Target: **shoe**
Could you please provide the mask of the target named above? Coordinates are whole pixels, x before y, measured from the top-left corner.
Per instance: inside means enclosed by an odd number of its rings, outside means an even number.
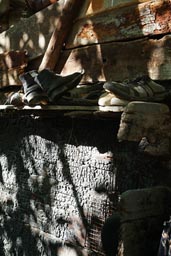
[[[37,12],[38,11],[42,10],[43,9],[52,4],[57,2],[57,0],[26,0],[26,2],[29,8],[30,9]]]
[[[60,98],[65,92],[72,89],[78,85],[82,78],[84,73],[84,71],[78,72],[76,72],[70,75],[66,76],[62,76],[53,72],[48,69],[43,69],[35,78],[35,82],[40,85],[40,86],[45,93],[47,94],[50,101],[56,103],[54,102]]]
[[[29,105],[34,105],[43,103],[48,101],[48,98],[46,94],[42,91],[41,87],[37,84],[35,82],[34,77],[38,75],[37,71],[33,70],[34,71],[30,71],[19,76],[19,78],[21,81],[23,86],[24,94],[24,102]]]
[[[104,92],[106,93],[104,93],[100,96],[98,101],[98,105],[103,106],[124,106],[128,104],[129,102],[129,101],[122,99],[121,99],[117,97],[112,93]]]
[[[103,86],[104,82],[99,81],[95,83],[84,84],[80,84],[82,85],[76,87],[71,90],[70,89],[67,93],[66,92],[67,96],[74,98],[84,98],[90,99],[95,98],[97,99],[102,93],[104,91]]]
[[[5,103],[5,105],[9,105],[20,106],[24,106],[24,93],[21,91],[17,91],[19,92],[16,92],[9,94],[7,99]]]
[[[121,83],[117,82],[106,82],[103,87],[107,92],[113,93],[118,97],[126,100],[133,101],[141,101],[160,102],[164,100],[164,99],[168,97],[169,91],[163,86],[159,84],[147,77],[141,77],[127,83],[125,82]]]

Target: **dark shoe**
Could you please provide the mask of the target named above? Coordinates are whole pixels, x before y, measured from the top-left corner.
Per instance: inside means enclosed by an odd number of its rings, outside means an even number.
[[[67,91],[67,93],[65,93],[65,96],[72,98],[76,98],[91,99],[98,99],[100,95],[104,92],[103,86],[104,82],[102,82],[98,81],[100,82],[85,84],[83,84],[77,87],[72,89],[72,90]]]
[[[5,105],[12,105],[17,106],[19,107],[24,106],[24,93],[21,91],[17,91],[19,92],[14,92],[8,95],[7,102],[6,100]]]
[[[37,71],[33,71],[35,70],[31,71],[30,71],[19,76],[20,79],[22,83],[25,96],[24,97],[24,102],[29,105],[41,104],[39,103],[44,102],[48,101],[47,95],[42,91],[41,87],[37,84],[35,82],[34,78],[38,75]]]
[[[163,101],[166,97],[168,97],[169,90],[168,90],[163,86],[159,84],[147,77],[142,77],[134,80],[126,83],[126,82],[121,83],[117,82],[106,82],[103,87],[107,91],[111,93],[113,93],[119,98],[131,101],[142,101],[159,102]]]
[[[58,1],[56,0],[57,1],[53,0],[26,0],[27,6],[28,4],[29,9],[31,9],[31,10],[36,12],[41,10],[50,5]]]
[[[35,82],[40,85],[40,86],[47,94],[50,100],[55,103],[55,101],[59,99],[65,92],[72,89],[78,85],[82,78],[84,73],[83,71],[79,72],[76,72],[70,75],[66,76],[62,76],[53,72],[48,69],[43,69],[35,78]]]

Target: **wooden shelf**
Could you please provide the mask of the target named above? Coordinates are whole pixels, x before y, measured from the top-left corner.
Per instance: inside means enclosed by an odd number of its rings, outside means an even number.
[[[92,111],[113,112],[123,112],[124,108],[123,106],[70,106],[52,105],[45,105],[47,106],[37,105],[32,107],[30,106],[18,107],[11,105],[0,105],[0,111],[7,110],[16,110],[20,111],[25,110],[31,110],[35,111],[44,110],[63,111],[67,110],[72,111],[70,110],[83,111]]]
[[[28,115],[39,116],[47,116],[60,115],[74,117],[87,117],[94,116],[99,117],[97,116],[106,117],[111,117],[119,115],[120,116],[124,109],[124,107],[122,106],[75,106],[55,105],[37,105],[32,107],[30,106],[17,107],[12,105],[0,105],[0,115],[3,116],[10,114]]]

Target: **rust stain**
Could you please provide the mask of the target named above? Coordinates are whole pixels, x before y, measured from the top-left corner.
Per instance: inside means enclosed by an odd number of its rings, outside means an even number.
[[[133,13],[127,12],[123,14],[125,15],[119,15],[115,16],[115,19],[113,19],[113,15],[110,14],[107,20],[105,16],[104,17],[102,16],[100,22],[99,20],[97,21],[91,20],[91,23],[86,22],[86,23],[80,25],[81,29],[77,35],[77,38],[87,39],[88,40],[92,40],[97,38],[101,38],[113,36],[119,37],[121,29],[127,29],[128,25],[130,26],[136,24],[136,26],[138,26],[142,23],[140,23],[140,18],[138,9],[135,9]]]
[[[168,33],[171,29],[171,2],[169,1],[165,2],[164,2],[159,6],[158,6],[156,10],[155,8],[153,9],[152,7],[152,11],[155,12],[155,22],[158,23],[161,28],[159,31],[162,30],[162,33]]]
[[[91,3],[93,11],[96,11],[102,9],[104,6],[104,0],[97,0],[99,1],[95,0],[92,0],[92,3]]]
[[[84,24],[82,27],[81,31],[78,33],[77,37],[80,38],[88,39],[92,38],[91,39],[96,37],[95,33],[94,32],[94,26],[91,24]]]
[[[131,12],[127,10],[123,12],[114,15],[113,12],[102,13],[104,14],[101,16],[97,16],[93,18],[89,21],[85,21],[85,23],[80,25],[80,30],[76,37],[82,40],[95,42],[109,39],[113,36],[115,39],[123,37],[126,38],[129,36],[129,31],[131,30],[132,35],[134,30],[136,35],[140,35],[142,33],[148,34],[155,33],[153,34],[167,33],[171,31],[171,0],[167,1],[161,1],[159,5],[158,1],[151,4],[145,4],[142,8],[135,7]]]

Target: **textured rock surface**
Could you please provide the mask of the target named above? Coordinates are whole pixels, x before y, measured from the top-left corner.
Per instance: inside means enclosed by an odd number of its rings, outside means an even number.
[[[162,231],[162,226],[163,222],[169,218],[171,206],[170,204],[171,192],[170,188],[164,187],[153,187],[153,188],[130,190],[122,193],[120,202],[121,226],[122,231],[121,235],[123,243],[124,252],[123,256],[137,256],[152,255],[156,255],[159,247],[160,239]]]
[[[165,104],[157,103],[134,101],[136,102],[130,102],[126,107],[122,115],[119,130],[117,136],[119,140],[138,141],[140,142],[140,149],[146,153],[156,156],[161,156],[170,157],[170,151],[171,137],[170,133],[171,127],[171,120],[170,111],[169,107]]]
[[[113,120],[84,120],[56,118],[36,119],[29,117],[11,117],[9,118],[0,118],[1,127],[0,140],[0,221],[0,255],[5,256],[21,255],[44,256],[67,255],[104,255],[101,246],[101,230],[105,220],[117,209],[118,197],[120,193],[129,189],[152,186],[161,183],[165,183],[164,176],[169,183],[169,172],[163,170],[158,160],[148,156],[144,156],[138,152],[137,144],[129,142],[119,144],[116,137],[118,126]],[[158,176],[161,171],[163,179]]]

